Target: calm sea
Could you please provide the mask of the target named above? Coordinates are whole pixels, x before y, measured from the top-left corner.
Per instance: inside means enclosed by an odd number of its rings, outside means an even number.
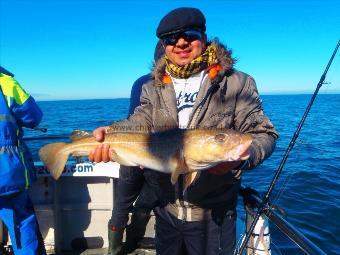
[[[318,95],[295,146],[289,157],[272,196],[272,203],[284,209],[287,215],[287,220],[291,223],[328,254],[339,254],[340,234],[340,151],[340,95],[332,95]],[[91,131],[97,127],[110,124],[112,121],[124,118],[127,114],[129,103],[128,99],[114,99],[110,100],[43,101],[39,103],[44,113],[44,119],[40,126],[48,129],[47,135],[68,135],[73,129],[78,129]],[[266,191],[296,128],[306,108],[311,96],[307,95],[267,95],[262,96],[265,112],[271,119],[280,134],[276,150],[272,156],[257,168],[244,174],[243,183],[258,190],[262,194]],[[274,245],[284,249],[283,254],[301,254],[290,241],[275,231],[272,235]],[[50,141],[28,143],[34,154],[42,144],[52,142]],[[26,130],[26,137],[45,135],[37,131]],[[239,212],[243,210],[240,202]]]

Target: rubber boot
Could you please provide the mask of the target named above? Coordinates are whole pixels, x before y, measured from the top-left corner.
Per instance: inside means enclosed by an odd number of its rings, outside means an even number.
[[[150,212],[134,212],[132,215],[131,219],[131,223],[126,227],[126,241],[123,248],[124,254],[130,253],[134,251],[137,247],[139,241],[143,239],[146,229],[146,227],[148,223],[151,216],[150,217]]]
[[[111,223],[111,219],[108,224],[108,240],[109,244],[108,251],[108,255],[118,255],[123,254],[122,251],[122,244],[124,229],[114,229],[114,228]]]

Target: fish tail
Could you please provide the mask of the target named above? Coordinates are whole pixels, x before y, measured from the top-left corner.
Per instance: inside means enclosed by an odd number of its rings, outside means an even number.
[[[59,178],[63,171],[69,156],[69,152],[63,148],[68,144],[64,143],[51,143],[53,144],[48,144],[42,147],[39,151],[39,156],[41,160],[47,168],[52,176],[56,180]]]

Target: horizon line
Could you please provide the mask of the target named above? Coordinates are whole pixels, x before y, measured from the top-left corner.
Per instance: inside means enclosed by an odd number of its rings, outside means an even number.
[[[36,101],[40,102],[45,101],[71,101],[90,100],[107,100],[126,99],[130,100],[130,97],[126,97],[108,98],[57,98],[45,99],[47,98],[42,99],[36,98],[35,97],[33,93],[32,95]],[[275,92],[265,92],[260,94],[262,95],[260,96],[288,96],[286,95],[294,96],[307,95],[311,95],[314,93],[310,92],[283,92],[279,93]],[[340,95],[340,91],[336,91],[332,92],[320,92],[317,94],[322,95]]]

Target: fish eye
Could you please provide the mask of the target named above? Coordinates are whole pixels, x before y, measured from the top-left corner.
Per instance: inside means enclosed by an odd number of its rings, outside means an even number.
[[[215,141],[219,143],[224,143],[226,138],[226,135],[221,133],[219,135],[218,133],[215,137]]]

